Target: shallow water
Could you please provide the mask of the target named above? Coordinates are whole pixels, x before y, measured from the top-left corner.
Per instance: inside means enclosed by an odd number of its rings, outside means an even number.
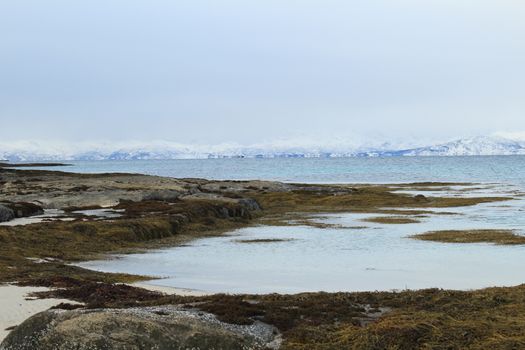
[[[436,212],[456,211],[458,215],[432,215],[421,219],[422,223],[395,225],[366,223],[359,220],[367,217],[384,215],[344,214],[331,214],[311,220],[344,225],[346,229],[325,229],[302,226],[288,227],[255,227],[234,231],[230,235],[196,240],[187,246],[150,252],[146,254],[126,255],[110,261],[86,262],[82,266],[107,271],[153,275],[165,278],[151,283],[207,291],[260,293],[275,292],[383,290],[432,287],[467,289],[498,285],[513,285],[525,282],[525,246],[496,246],[488,244],[448,244],[413,240],[405,237],[430,230],[453,229],[508,228],[520,231],[525,227],[525,207],[523,193],[525,189],[525,156],[489,156],[485,157],[439,157],[267,159],[154,160],[73,162],[73,166],[53,168],[59,170],[96,173],[109,172],[126,172],[178,177],[196,177],[212,179],[256,179],[319,183],[393,183],[433,181],[479,183],[473,186],[451,186],[446,191],[424,190],[407,192],[413,194],[421,193],[430,196],[493,196],[510,195],[521,199],[509,202],[493,203],[463,208],[431,209]],[[275,239],[293,239],[294,240],[266,243],[238,243],[238,239]]]
[[[520,234],[525,226],[525,199],[483,204],[472,207],[429,209],[437,213],[454,211],[456,215],[431,215],[420,218],[421,222],[412,224],[379,224],[363,222],[365,218],[384,215],[355,213],[333,214],[311,217],[312,221],[341,225],[343,228],[317,228],[306,226],[262,226],[240,229],[222,237],[199,239],[186,246],[140,254],[120,256],[113,260],[82,263],[84,267],[110,272],[122,272],[163,277],[150,283],[214,292],[243,293],[291,293],[309,291],[353,291],[414,289],[434,287],[457,289],[471,289],[492,286],[509,286],[525,282],[525,246],[498,246],[490,244],[452,244],[413,240],[406,236],[432,230],[455,229],[514,229]],[[489,191],[496,196],[517,192],[515,187],[491,185],[477,191]],[[243,239],[280,239],[285,241],[259,243],[239,243]],[[455,190],[440,194],[454,195]]]
[[[94,217],[97,219],[108,219],[121,217],[124,210],[122,209],[106,209],[102,208],[104,209],[97,209],[79,210],[71,212],[74,214],[77,214]]]
[[[55,209],[44,209],[44,214],[32,216],[28,217],[16,218],[10,221],[0,223],[0,226],[15,226],[26,225],[48,221],[55,221],[57,220],[62,221],[66,221],[73,220],[73,218],[64,218],[65,212],[61,210]]]

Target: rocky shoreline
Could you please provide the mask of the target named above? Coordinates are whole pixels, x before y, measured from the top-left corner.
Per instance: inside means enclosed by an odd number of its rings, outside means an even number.
[[[160,349],[340,349],[397,349],[442,348],[459,349],[504,348],[525,343],[525,326],[518,311],[524,309],[523,287],[499,288],[469,292],[429,290],[394,293],[310,293],[294,295],[234,295],[178,296],[132,287],[129,283],[146,280],[147,276],[102,273],[74,267],[72,262],[94,259],[118,252],[131,252],[154,247],[178,245],[198,237],[221,234],[234,228],[257,224],[306,224],[303,213],[342,212],[348,211],[409,216],[429,212],[434,209],[508,200],[500,197],[430,197],[397,193],[399,189],[418,191],[429,187],[436,191],[452,184],[427,183],[394,185],[322,185],[290,184],[267,181],[215,181],[200,179],[178,179],[132,174],[77,174],[52,171],[20,170],[0,167],[0,210],[8,220],[34,215],[45,210],[59,210],[61,214],[32,225],[0,226],[0,282],[52,288],[47,291],[36,293],[34,297],[68,299],[82,304],[61,304],[57,310],[38,314],[15,328],[1,345],[0,349],[149,349],[156,345]]]
[[[63,310],[55,309],[40,313],[27,320],[5,339],[0,348],[7,350],[61,349],[76,349],[80,350],[95,349],[223,349],[239,350],[250,349],[279,349],[281,341],[277,328],[258,321],[252,325],[237,325],[220,322],[214,315],[196,310],[182,309],[174,305],[150,307],[119,309]]]

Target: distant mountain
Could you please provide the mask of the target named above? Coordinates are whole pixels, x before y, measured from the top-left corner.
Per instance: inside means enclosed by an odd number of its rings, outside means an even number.
[[[466,156],[489,155],[525,155],[525,143],[502,138],[480,136],[476,137],[423,147],[400,149],[387,145],[367,148],[353,148],[341,146],[335,150],[329,147],[297,146],[274,146],[270,145],[258,146],[221,145],[217,146],[195,146],[167,143],[143,146],[133,146],[115,149],[106,145],[104,149],[88,148],[84,150],[68,151],[68,147],[56,147],[47,150],[39,145],[21,146],[0,145],[0,158],[15,162],[31,161],[98,160],[146,160],[179,159],[234,158],[305,158],[372,157],[427,156]]]
[[[378,156],[471,156],[494,155],[525,155],[525,142],[521,142],[500,138],[479,136],[467,139],[463,139],[441,144],[417,148],[400,150],[392,150],[378,151]]]

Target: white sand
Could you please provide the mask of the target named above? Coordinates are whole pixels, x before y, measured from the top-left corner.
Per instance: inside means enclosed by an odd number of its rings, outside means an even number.
[[[6,328],[18,325],[33,315],[46,310],[61,303],[76,303],[73,301],[58,299],[38,299],[26,300],[28,294],[34,292],[50,290],[48,288],[40,287],[22,287],[11,285],[0,285],[0,342],[5,338],[10,331],[7,331]],[[138,287],[167,294],[175,294],[185,296],[202,296],[209,295],[209,293],[194,290],[177,288],[161,286],[144,283],[136,283],[131,285]]]
[[[184,296],[205,296],[213,294],[207,292],[189,289],[171,287],[156,285],[142,282],[140,283],[136,283],[130,284],[133,286],[153,291],[155,291],[167,294],[174,294]]]
[[[0,342],[6,337],[9,332],[6,328],[18,325],[31,316],[35,314],[48,309],[63,302],[75,303],[67,300],[53,299],[46,299],[26,300],[27,294],[34,292],[50,290],[48,288],[38,287],[21,287],[10,285],[0,285]]]

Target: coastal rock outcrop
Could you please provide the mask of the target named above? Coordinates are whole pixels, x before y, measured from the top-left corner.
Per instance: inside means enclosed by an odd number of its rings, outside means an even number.
[[[29,217],[29,216],[40,215],[44,213],[44,212],[43,208],[39,205],[33,203],[25,202],[20,202],[18,203],[10,203],[6,205],[9,208],[14,212],[16,218]]]
[[[255,199],[249,198],[243,198],[238,200],[238,203],[242,205],[247,209],[251,211],[254,211],[261,210],[261,208],[259,204]]]
[[[181,195],[181,191],[171,190],[157,190],[150,193],[145,194],[142,200],[148,200],[167,201],[172,201],[178,199]]]
[[[0,204],[0,222],[4,222],[9,221],[15,218],[15,214],[13,210],[5,206]]]
[[[214,315],[202,312],[183,310],[174,306],[160,306],[156,307],[121,309],[65,310],[49,310],[33,316],[14,329],[0,345],[0,350],[85,350],[89,349],[122,350],[156,349],[161,350],[189,349],[202,350],[210,349],[219,350],[277,349],[280,344],[278,333],[274,327],[260,322],[249,326],[232,325],[218,321]]]
[[[42,207],[38,205],[33,203],[24,202],[16,203],[8,202],[6,203],[0,203],[0,222],[4,222],[12,220],[16,218],[29,217],[29,216],[40,215],[44,213]]]
[[[239,193],[243,193],[247,191],[263,191],[280,192],[287,191],[294,187],[294,185],[279,182],[271,181],[267,181],[253,180],[251,181],[209,181],[201,184],[200,189],[207,192],[222,192]]]

